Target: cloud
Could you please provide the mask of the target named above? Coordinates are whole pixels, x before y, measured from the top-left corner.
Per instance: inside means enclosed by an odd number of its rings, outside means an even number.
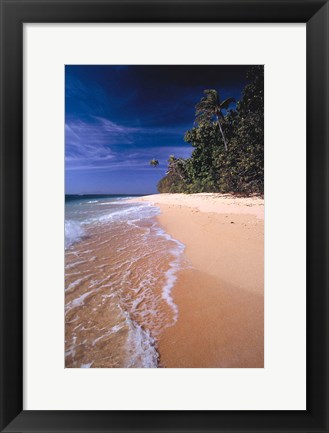
[[[174,135],[181,134],[182,130],[182,126],[176,127],[169,127],[171,126],[163,127],[156,127],[148,126],[144,127],[138,126],[133,126],[135,127],[129,126],[121,125],[110,120],[102,117],[96,116],[92,116],[103,126],[104,130],[114,135],[118,134],[131,137],[137,134],[146,134],[150,135],[155,134],[172,134]]]
[[[85,121],[73,119],[68,119],[65,128],[66,160],[66,170],[81,170],[102,169],[113,170],[125,168],[134,168],[139,169],[143,165],[148,164],[149,160],[155,157],[164,163],[170,154],[175,153],[181,156],[187,156],[190,152],[188,145],[176,146],[173,144],[182,141],[183,132],[183,128],[165,128],[134,126],[127,126],[99,116],[91,116],[90,121]],[[167,143],[168,141],[172,142],[173,146],[163,146],[162,143]]]

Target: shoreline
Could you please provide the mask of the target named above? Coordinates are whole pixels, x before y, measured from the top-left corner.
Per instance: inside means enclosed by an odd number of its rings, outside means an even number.
[[[183,367],[188,368],[220,367],[225,368],[263,368],[264,362],[264,200],[258,197],[239,198],[221,194],[159,194],[130,200],[154,203],[161,209],[161,214],[156,219],[168,234],[185,245],[185,255],[192,266],[178,271],[176,283],[170,293],[179,311],[177,323],[166,330],[159,336],[158,349],[160,356],[160,366],[171,368]]]

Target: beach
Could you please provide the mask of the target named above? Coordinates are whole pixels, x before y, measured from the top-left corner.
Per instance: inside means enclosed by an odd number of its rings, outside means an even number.
[[[242,198],[216,194],[159,194],[146,196],[67,196],[66,201],[65,240],[65,364],[67,368],[226,368],[261,368],[264,364],[264,283],[264,201],[258,197]]]
[[[184,245],[166,233],[155,217],[160,214],[160,208],[147,202],[131,202],[128,196],[112,195],[74,195],[66,197],[65,214],[65,368],[156,368],[160,366],[158,348],[159,336],[178,321],[178,309],[172,298],[172,290],[177,280],[177,272],[184,267]]]
[[[138,202],[148,202],[161,208],[161,214],[156,217],[159,223],[168,234],[185,245],[184,253],[188,263],[177,272],[177,279],[171,293],[173,301],[177,306],[178,314],[176,322],[161,333],[158,338],[159,365],[168,368],[172,367],[199,368],[262,368],[264,364],[264,200],[258,197],[241,198],[220,194],[159,194],[137,198]]]

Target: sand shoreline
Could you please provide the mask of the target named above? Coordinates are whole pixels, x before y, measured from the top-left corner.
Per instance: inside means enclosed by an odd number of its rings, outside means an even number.
[[[160,207],[161,214],[158,218],[159,223],[172,237],[185,244],[185,254],[192,267],[180,271],[172,295],[179,310],[178,323],[164,331],[159,340],[160,364],[164,367],[191,367],[262,368],[264,364],[264,201],[259,197],[241,198],[217,194],[160,194],[139,198],[133,201],[148,201]]]

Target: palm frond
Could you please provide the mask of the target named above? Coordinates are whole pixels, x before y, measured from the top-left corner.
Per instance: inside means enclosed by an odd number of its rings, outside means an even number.
[[[223,109],[228,109],[229,105],[237,100],[234,99],[236,98],[230,97],[228,98],[222,102],[220,104],[220,108]]]
[[[205,98],[210,102],[214,104],[219,104],[220,100],[220,96],[216,89],[207,89],[203,91],[206,96]]]

